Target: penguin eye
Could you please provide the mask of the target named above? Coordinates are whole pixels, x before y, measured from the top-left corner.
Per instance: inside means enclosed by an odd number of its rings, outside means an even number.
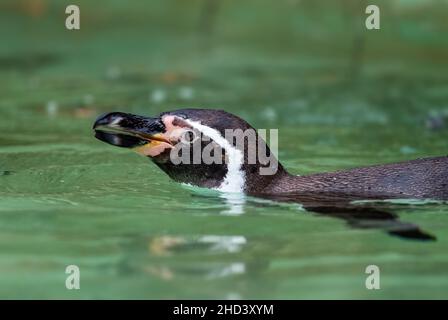
[[[181,140],[182,142],[186,144],[190,144],[192,143],[198,138],[196,134],[193,130],[186,130],[186,131],[182,133]]]

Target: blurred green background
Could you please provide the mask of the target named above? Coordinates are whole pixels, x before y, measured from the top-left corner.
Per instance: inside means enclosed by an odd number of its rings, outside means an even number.
[[[148,115],[185,107],[221,108],[239,115],[258,128],[279,128],[280,161],[293,173],[310,173],[447,153],[448,97],[448,0],[329,1],[305,0],[207,0],[97,1],[2,0],[0,4],[0,298],[8,298],[324,298],[448,298],[448,221],[446,205],[410,205],[393,207],[404,221],[410,221],[437,236],[438,241],[429,243],[406,241],[388,236],[380,230],[352,230],[344,222],[302,212],[295,207],[261,202],[251,199],[230,199],[215,193],[189,189],[174,183],[145,159],[94,140],[90,127],[98,114],[109,111],[122,111]],[[374,263],[382,270],[382,290],[365,290],[365,266]],[[81,30],[70,31],[65,28],[65,7],[77,3],[81,12]],[[65,266],[75,264],[81,268],[81,290],[65,289]],[[365,30],[366,5],[377,4],[381,11],[381,30]]]

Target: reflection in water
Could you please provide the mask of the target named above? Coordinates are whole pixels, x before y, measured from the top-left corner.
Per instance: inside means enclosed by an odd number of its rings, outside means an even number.
[[[149,243],[148,247],[151,255],[158,256],[167,256],[175,252],[182,253],[190,252],[199,250],[200,251],[210,253],[233,253],[240,252],[247,243],[245,236],[209,235],[205,235],[198,238],[192,239],[185,237],[162,236],[153,238]]]
[[[240,274],[244,274],[246,271],[246,267],[245,263],[241,262],[235,262],[212,269],[205,277],[206,279],[210,279],[221,278]]]
[[[131,259],[122,261],[121,269],[127,272],[144,272],[163,280],[170,281],[179,277],[188,276],[195,276],[209,280],[229,277],[247,273],[246,261],[209,261],[206,263],[201,259],[196,259],[180,264],[176,263],[181,256],[196,256],[198,253],[201,258],[204,255],[226,255],[241,252],[247,243],[246,237],[239,235],[207,235],[196,237],[189,237],[164,235],[156,237],[150,239],[147,245],[150,261],[135,261],[135,257]],[[143,255],[138,257],[147,260],[149,256]]]
[[[244,214],[244,206],[246,202],[246,196],[242,193],[232,193],[224,192],[219,195],[220,197],[221,198],[225,200],[226,204],[229,208],[220,212],[225,215],[239,215]]]
[[[404,199],[393,199],[382,201],[378,201],[378,199],[367,199],[360,201],[358,195],[330,193],[308,192],[310,193],[291,193],[262,195],[276,201],[302,204],[306,210],[327,216],[345,220],[349,226],[361,229],[378,229],[385,230],[388,234],[405,239],[420,240],[436,240],[435,236],[424,231],[417,225],[401,221],[398,215],[393,212],[393,201],[395,200],[397,204],[402,204]],[[418,203],[409,199],[409,203]]]
[[[368,199],[359,200],[361,196],[349,194],[326,193],[312,192],[268,194],[261,194],[249,197],[242,193],[237,193],[219,192],[218,197],[224,201],[225,209],[220,212],[224,215],[241,215],[245,213],[245,208],[247,205],[266,206],[276,206],[291,205],[295,206],[298,212],[309,212],[345,220],[350,227],[361,229],[378,229],[386,231],[390,235],[397,236],[403,239],[424,240],[436,240],[435,236],[423,230],[418,226],[414,224],[405,222],[400,220],[398,215],[394,211],[398,206],[407,205],[419,205],[442,204],[447,203],[442,201],[411,199]],[[216,197],[215,193],[204,192],[202,188],[188,187],[194,192],[193,196],[208,197]]]
[[[170,250],[174,247],[179,246],[185,244],[186,240],[184,238],[180,237],[164,236],[160,236],[162,237],[156,237],[149,242],[148,247],[149,252],[153,255],[158,256],[166,256],[171,254]]]
[[[215,252],[224,252],[233,253],[241,251],[242,247],[247,244],[247,239],[243,236],[225,236],[211,235],[207,235],[202,237],[197,241],[201,243],[211,244],[209,250]]]
[[[177,276],[186,275],[190,276],[196,274],[205,279],[210,280],[244,274],[246,271],[246,264],[243,262],[232,262],[234,263],[229,263],[211,264],[209,268],[185,269],[179,269],[171,267],[160,265],[147,265],[143,266],[143,271],[163,280],[169,281],[173,280]]]

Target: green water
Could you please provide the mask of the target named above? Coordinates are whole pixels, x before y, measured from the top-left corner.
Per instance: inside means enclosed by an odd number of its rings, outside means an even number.
[[[279,128],[280,161],[293,173],[302,174],[447,154],[448,129],[430,130],[424,125],[429,114],[448,110],[448,29],[446,22],[447,5],[440,1],[444,9],[415,2],[383,2],[382,30],[364,34],[362,59],[353,58],[357,5],[349,1],[338,1],[340,6],[326,6],[326,2],[248,1],[244,4],[223,1],[212,19],[201,16],[203,1],[155,1],[150,6],[136,1],[126,7],[113,0],[106,8],[81,0],[82,30],[69,32],[64,27],[65,1],[39,1],[37,9],[25,1],[5,1],[0,4],[0,258],[0,298],[284,298],[288,299],[317,298],[448,298],[448,205],[432,204],[391,205],[402,221],[411,222],[437,237],[432,243],[395,238],[380,230],[351,229],[343,221],[302,211],[298,206],[226,196],[216,192],[193,189],[174,183],[145,158],[94,140],[91,126],[98,113],[117,110],[148,115],[184,107],[222,108],[243,117],[257,128]],[[366,290],[364,268],[373,263],[381,269],[381,290]],[[65,267],[74,264],[81,270],[81,290],[65,289]]]

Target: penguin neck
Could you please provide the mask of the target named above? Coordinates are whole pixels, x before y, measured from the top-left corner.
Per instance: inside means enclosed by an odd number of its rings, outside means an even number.
[[[281,187],[285,181],[292,181],[296,176],[289,174],[279,162],[277,169],[275,173],[263,175],[260,171],[260,167],[256,166],[243,166],[245,174],[245,192],[250,195],[254,195],[275,192]]]

